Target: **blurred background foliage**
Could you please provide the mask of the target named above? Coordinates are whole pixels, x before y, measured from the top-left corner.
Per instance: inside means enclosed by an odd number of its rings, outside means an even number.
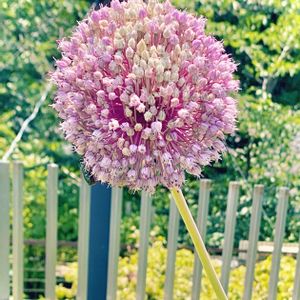
[[[237,76],[241,82],[241,90],[238,99],[240,113],[237,133],[228,138],[228,151],[223,160],[203,170],[203,176],[213,180],[207,236],[207,245],[218,248],[222,243],[228,182],[232,180],[240,181],[242,185],[235,239],[236,247],[240,239],[247,239],[250,214],[251,194],[254,183],[265,184],[265,198],[260,240],[272,240],[275,217],[277,186],[287,185],[291,191],[285,240],[292,242],[298,241],[300,197],[300,155],[299,151],[300,137],[299,133],[300,123],[300,2],[296,0],[250,0],[244,1],[226,0],[222,1],[210,0],[173,0],[176,6],[207,18],[207,31],[223,41],[227,50],[238,64]],[[45,203],[46,165],[52,161],[60,165],[59,204],[59,240],[75,241],[77,237],[79,157],[74,154],[70,145],[66,144],[58,128],[59,121],[50,106],[55,91],[49,87],[48,74],[53,67],[54,59],[60,57],[56,47],[56,40],[69,35],[78,20],[83,19],[89,8],[89,1],[43,0],[1,0],[0,6],[0,159],[4,156],[23,123],[41,99],[45,99],[35,119],[29,124],[16,148],[10,156],[10,160],[22,160],[25,165],[25,239],[43,239],[45,234]],[[122,233],[123,255],[133,250],[137,244],[139,220],[139,195],[125,191],[124,216],[122,223]],[[154,196],[153,226],[156,226],[157,234],[166,238],[168,214],[169,195],[161,186]],[[184,191],[192,211],[196,214],[199,180],[188,176]],[[42,248],[27,247],[27,267],[43,264],[42,260],[33,260],[32,256],[44,256]],[[60,250],[60,260],[74,261],[74,251]],[[180,244],[191,245],[184,226],[180,226]]]

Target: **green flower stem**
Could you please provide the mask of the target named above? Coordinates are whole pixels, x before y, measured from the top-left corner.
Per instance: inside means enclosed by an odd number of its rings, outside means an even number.
[[[223,288],[212,265],[209,254],[206,249],[204,243],[189,209],[181,190],[177,188],[171,188],[170,190],[174,200],[176,204],[180,214],[182,217],[188,231],[191,237],[197,252],[200,260],[207,275],[209,280],[211,283],[218,299],[221,300],[228,300]]]

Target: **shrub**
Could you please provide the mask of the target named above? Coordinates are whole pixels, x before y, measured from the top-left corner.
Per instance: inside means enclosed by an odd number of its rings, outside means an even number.
[[[163,294],[166,266],[167,250],[163,245],[164,241],[162,238],[158,238],[149,249],[146,288],[147,300],[163,299]],[[192,251],[185,249],[177,250],[174,289],[174,300],[180,300],[189,299],[192,288],[192,280],[194,256]],[[138,253],[136,252],[128,256],[119,258],[118,289],[117,294],[119,299],[129,300],[135,299]],[[296,261],[293,257],[287,256],[282,256],[278,287],[278,295],[277,299],[282,300],[291,298],[294,279],[294,273]],[[271,256],[256,264],[254,285],[253,288],[253,299],[259,300],[266,299],[268,292],[269,276],[271,269]],[[245,265],[240,265],[239,267],[232,269],[230,278],[229,291],[229,299],[234,300],[242,299],[244,283],[245,269]],[[57,289],[57,295],[58,299],[74,299],[76,284],[76,277],[73,270],[71,275],[66,273],[65,278],[74,282],[70,290],[61,286]],[[206,300],[216,299],[211,286],[204,273],[202,284],[202,290],[201,299]],[[220,264],[215,260],[216,271],[220,274]],[[72,268],[76,270],[76,264],[72,264]]]

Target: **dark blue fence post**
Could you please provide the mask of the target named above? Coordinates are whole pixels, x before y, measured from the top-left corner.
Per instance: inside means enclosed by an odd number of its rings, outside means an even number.
[[[111,188],[103,184],[97,183],[91,187],[91,198],[90,221],[89,253],[88,264],[88,275],[87,294],[88,300],[106,300],[107,281],[108,271],[109,236],[110,222],[111,198]]]
[[[89,253],[88,264],[87,300],[106,300],[107,289],[108,269],[109,238],[111,202],[111,188],[103,184],[97,183],[91,187],[91,196],[90,219]],[[91,3],[94,4],[96,9],[98,9],[100,4],[105,5],[109,4],[111,0],[90,0]]]

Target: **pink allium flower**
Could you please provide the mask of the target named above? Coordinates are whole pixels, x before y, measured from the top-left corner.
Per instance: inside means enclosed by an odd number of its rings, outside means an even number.
[[[184,180],[184,171],[198,176],[201,172],[202,167],[218,159],[225,149],[224,134],[230,134],[235,130],[236,102],[230,95],[238,89],[238,81],[232,79],[236,66],[224,50],[223,45],[214,38],[205,34],[205,20],[177,10],[169,2],[159,3],[154,0],[149,0],[147,4],[139,0],[130,0],[121,3],[117,0],[113,0],[110,7],[103,7],[97,11],[92,11],[85,20],[79,23],[72,36],[59,42],[62,58],[56,62],[57,69],[52,75],[52,79],[58,87],[54,107],[63,121],[61,126],[68,140],[74,145],[77,152],[83,156],[85,167],[97,181],[106,182],[112,185],[125,186],[135,190],[144,189],[153,193],[157,184],[162,184],[168,188],[181,186]]]

